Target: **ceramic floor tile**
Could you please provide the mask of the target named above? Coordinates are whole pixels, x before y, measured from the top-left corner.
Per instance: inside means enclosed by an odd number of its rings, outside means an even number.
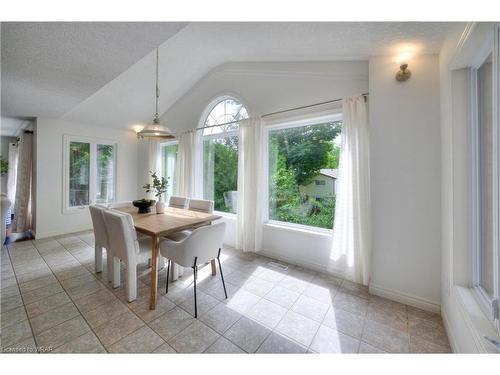
[[[223,337],[221,337],[215,341],[204,353],[221,354],[241,354],[246,352],[237,346],[230,341]]]
[[[25,304],[27,305],[44,299],[58,293],[63,292],[62,286],[58,283],[53,283],[44,287],[33,290],[27,291],[23,294],[23,299]]]
[[[275,330],[280,333],[288,337],[305,346],[309,346],[317,331],[320,325],[318,322],[314,321],[292,311],[288,311],[288,312],[278,325]]]
[[[318,285],[310,284],[302,294],[306,296],[317,300],[323,303],[332,304],[335,297],[338,292],[338,287],[329,287]]]
[[[226,300],[223,301],[228,307],[232,309],[241,313],[245,313],[257,303],[261,298],[249,292],[243,290],[239,290],[238,292]]]
[[[158,318],[149,323],[149,326],[165,340],[167,341],[174,336],[194,322],[195,320],[192,316],[182,309],[178,307],[176,307]]]
[[[318,330],[310,346],[310,349],[318,353],[357,353],[358,351],[360,340],[352,337],[322,325]]]
[[[222,334],[228,329],[237,321],[243,316],[238,312],[228,307],[224,303],[220,303],[208,312],[200,317],[200,320],[213,329],[219,333]]]
[[[24,306],[20,306],[20,307],[4,312],[2,311],[0,315],[1,315],[1,328],[3,329],[9,326],[11,326],[17,323],[19,323],[25,320],[27,320],[27,315]]]
[[[221,336],[198,320],[195,320],[194,322],[167,342],[170,346],[180,353],[201,353],[205,350]]]
[[[235,323],[229,330],[225,332],[224,336],[235,344],[249,353],[255,352],[263,341],[267,338],[271,331],[263,325],[248,318],[243,317]]]
[[[283,280],[282,279],[278,285],[279,285],[296,293],[300,293],[304,292],[309,285],[308,282],[299,279],[291,276],[286,276]]]
[[[72,302],[54,309],[42,314],[35,316],[37,317],[30,318],[32,328],[35,335],[40,333],[57,325],[73,318],[80,314]]]
[[[371,345],[391,353],[409,353],[409,338],[408,334],[373,321],[367,319],[365,322],[364,331],[362,337],[363,341]]]
[[[289,338],[276,332],[272,332],[259,348],[257,352],[258,353],[285,354],[283,353],[298,354],[307,352],[307,347],[301,345],[295,342]]]
[[[428,341],[419,337],[410,336],[410,352],[413,353],[450,353],[451,349],[448,345],[444,345],[441,343],[439,343]]]
[[[152,352],[152,354],[175,354],[177,353],[171,346],[166,343],[165,343],[161,345]]]
[[[363,330],[364,324],[364,318],[356,314],[352,313],[339,309],[335,309],[334,307],[330,307],[322,323],[324,325],[328,327],[358,339],[361,338]]]
[[[28,320],[24,320],[24,321],[14,324],[2,329],[1,336],[2,346],[6,347],[20,342],[32,337],[32,333],[30,325]]]
[[[145,322],[149,322],[157,318],[162,315],[166,312],[171,310],[177,306],[165,297],[160,295],[158,295],[156,307],[154,310],[151,310],[149,306],[150,300],[150,296],[143,297],[133,302],[128,304],[128,307]]]
[[[83,318],[84,317],[78,316],[56,326],[51,329],[47,330],[36,336],[37,344],[42,347],[55,349],[64,344],[71,341],[89,331],[91,330]]]
[[[109,321],[114,319],[123,314],[129,311],[125,305],[117,299],[115,299],[110,302],[102,305],[97,306],[96,308],[88,311],[83,312],[82,314],[90,326],[93,328],[97,327]]]
[[[145,326],[130,334],[109,347],[109,353],[151,353],[160,346],[165,343],[163,339],[150,328]]]
[[[23,301],[20,295],[10,297],[6,298],[1,297],[0,306],[2,312],[5,312],[11,310],[16,309],[22,306],[23,306]]]
[[[106,353],[105,349],[97,338],[92,332],[88,332],[77,338],[55,349],[52,353],[72,353],[76,354],[81,353]]]
[[[403,332],[408,332],[408,321],[406,311],[397,310],[393,310],[385,308],[380,308],[378,305],[370,304],[368,308],[366,318],[380,323],[391,327],[391,328],[399,330]]]
[[[279,305],[265,299],[261,299],[258,303],[249,310],[246,315],[251,318],[269,328],[272,329],[276,326],[286,313],[288,310]]]
[[[304,295],[301,295],[292,307],[291,310],[317,322],[322,322],[329,308],[329,305]]]
[[[296,300],[299,298],[300,294],[289,290],[280,286],[276,286],[268,293],[264,297],[264,298],[281,306],[288,309],[292,307]]]
[[[242,289],[256,295],[260,297],[262,297],[272,290],[273,289],[275,285],[271,282],[257,278],[254,278],[244,283],[242,287]]]
[[[144,322],[140,320],[137,316],[130,312],[127,312],[93,329],[97,336],[104,346],[108,348],[108,347],[144,325]]]
[[[42,314],[54,309],[71,302],[71,301],[65,292],[61,292],[36,302],[26,305],[26,309],[29,317],[32,318],[40,314]]]
[[[365,316],[368,308],[368,304],[367,300],[351,295],[352,294],[338,292],[334,299],[333,306],[362,316]]]
[[[197,291],[197,303],[198,317],[206,313],[219,303],[219,300],[201,291]],[[193,316],[194,316],[194,295],[193,298],[188,298],[181,303],[180,306],[182,308]]]
[[[363,354],[386,354],[386,352],[380,349],[373,346],[362,341],[361,340],[358,353]]]

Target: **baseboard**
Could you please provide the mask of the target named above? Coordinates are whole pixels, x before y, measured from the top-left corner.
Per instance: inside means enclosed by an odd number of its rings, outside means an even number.
[[[450,346],[453,353],[458,353],[460,352],[455,334],[454,334],[449,320],[445,308],[444,308],[442,309],[441,310],[441,315]]]
[[[369,292],[374,295],[385,298],[389,299],[414,307],[424,310],[436,313],[441,313],[441,306],[439,303],[432,301],[416,296],[398,291],[392,290],[370,283],[369,288]]]
[[[264,250],[257,252],[257,254],[269,257],[278,260],[291,264],[301,267],[307,268],[318,272],[330,274],[340,278],[344,278],[344,274],[341,272],[332,271],[328,269],[326,265],[310,262],[299,260],[281,255],[281,254],[276,253],[269,251]]]
[[[82,226],[80,227],[72,228],[71,230],[59,231],[39,232],[36,233],[35,239],[43,239],[49,237],[57,236],[62,235],[74,233],[87,231],[92,230],[92,226]]]

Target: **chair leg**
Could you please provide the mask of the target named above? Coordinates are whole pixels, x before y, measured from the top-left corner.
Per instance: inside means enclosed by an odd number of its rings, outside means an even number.
[[[126,284],[127,298],[128,302],[131,302],[137,299],[137,276],[136,269],[137,265],[135,264],[127,264],[127,286]]]
[[[101,246],[95,245],[95,269],[96,273],[98,273],[102,272],[103,268],[103,249]]]
[[[167,268],[166,289],[166,293],[168,293],[169,279],[170,268],[171,264],[171,260],[169,260],[171,259],[167,260]]]
[[[219,248],[217,259],[219,265],[219,269],[222,281],[224,291],[225,295],[226,300],[227,298],[227,293],[224,279],[223,274],[223,273],[220,260],[220,256],[221,248]]]
[[[197,297],[196,290],[197,272],[197,257],[195,257],[193,268],[194,284],[194,300],[195,314],[195,318],[197,318]]]
[[[108,282],[112,282],[113,280],[113,261],[114,257],[109,249],[106,249],[107,254],[106,252],[107,272],[107,280]]]
[[[120,259],[116,257],[113,257],[113,288],[117,288],[119,287],[121,282],[120,281],[121,270],[120,267]]]

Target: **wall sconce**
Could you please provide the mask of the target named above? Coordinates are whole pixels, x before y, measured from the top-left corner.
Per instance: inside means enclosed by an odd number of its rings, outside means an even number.
[[[396,73],[396,77],[395,77],[398,82],[403,82],[408,80],[411,76],[411,72],[408,68],[408,64],[406,63],[404,63],[400,65],[400,70]]]

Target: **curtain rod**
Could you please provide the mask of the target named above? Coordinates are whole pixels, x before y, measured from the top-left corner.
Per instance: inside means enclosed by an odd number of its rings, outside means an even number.
[[[305,109],[317,106],[333,103],[338,102],[344,100],[342,99],[335,99],[318,103],[303,106],[291,108],[284,110],[268,113],[261,116],[262,118],[288,112],[298,110]],[[226,123],[196,128],[195,130],[200,130],[227,125],[238,123],[242,121],[243,120],[235,120],[237,121],[226,122]],[[360,95],[364,97],[366,102],[366,97],[370,94],[368,93],[364,93]]]

